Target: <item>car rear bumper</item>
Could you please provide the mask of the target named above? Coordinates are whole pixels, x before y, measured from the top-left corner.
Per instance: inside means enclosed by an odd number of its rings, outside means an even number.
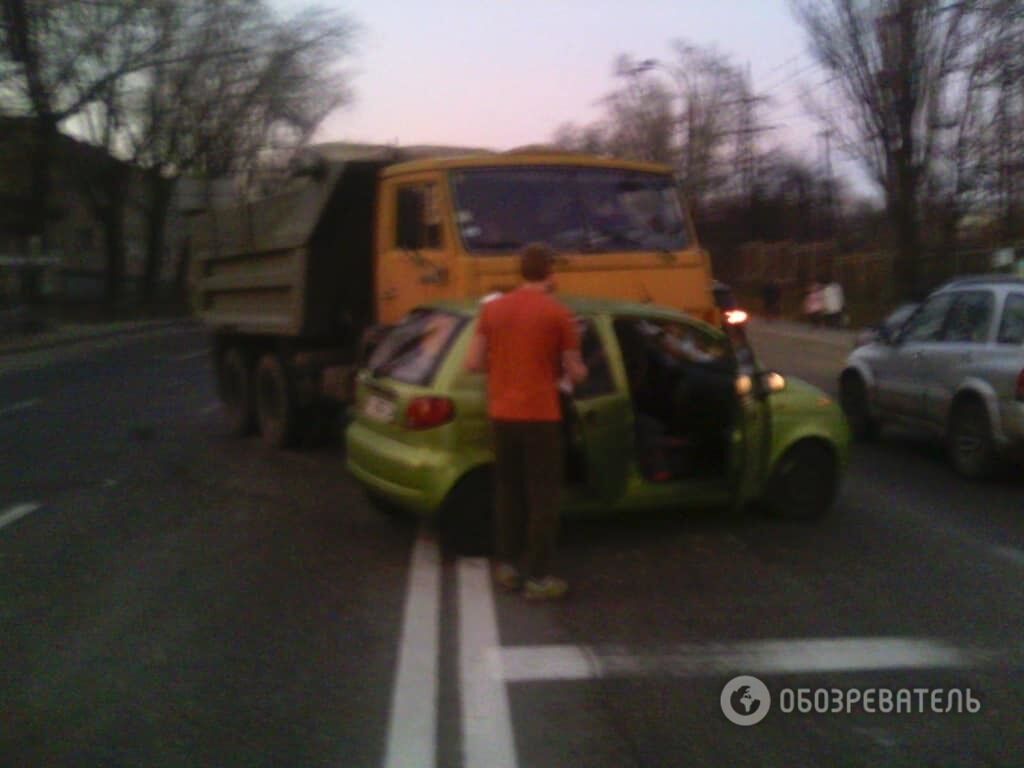
[[[435,514],[457,478],[454,459],[448,452],[434,448],[417,447],[390,438],[354,421],[346,432],[347,467],[353,476],[368,489],[401,507],[426,517]]]

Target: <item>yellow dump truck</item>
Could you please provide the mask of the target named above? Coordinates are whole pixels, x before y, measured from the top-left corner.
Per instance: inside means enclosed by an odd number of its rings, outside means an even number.
[[[556,279],[560,293],[651,302],[681,309],[711,322],[717,321],[709,257],[699,246],[680,202],[672,170],[662,166],[534,149],[497,153],[433,148],[326,145],[307,149],[295,163],[293,176],[270,196],[209,210],[196,217],[192,240],[194,301],[197,314],[211,331],[219,391],[233,432],[260,431],[268,445],[282,446],[325,417],[325,403],[347,399],[368,330],[395,322],[414,306],[435,299],[480,296],[518,284],[518,254],[525,243],[544,240],[557,250]]]

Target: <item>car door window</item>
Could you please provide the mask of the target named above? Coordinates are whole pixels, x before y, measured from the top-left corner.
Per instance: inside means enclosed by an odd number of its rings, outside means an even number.
[[[998,343],[1020,345],[1024,342],[1024,294],[1012,293],[1007,296],[1004,306],[998,337]]]
[[[581,343],[581,355],[588,371],[587,377],[574,388],[574,396],[577,400],[596,397],[614,392],[615,387],[604,346],[592,321],[581,319],[576,320],[580,331]]]
[[[936,341],[940,339],[947,314],[957,294],[945,293],[929,299],[908,322],[901,335],[901,342],[921,342]]]
[[[994,297],[990,291],[972,291],[959,294],[949,314],[943,335],[943,341],[959,343],[983,343],[988,340],[994,309]]]

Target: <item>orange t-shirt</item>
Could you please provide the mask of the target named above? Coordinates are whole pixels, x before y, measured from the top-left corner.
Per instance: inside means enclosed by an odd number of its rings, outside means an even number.
[[[557,384],[562,374],[562,352],[579,348],[579,339],[570,311],[548,294],[530,289],[520,288],[483,305],[477,331],[486,340],[488,382],[489,414],[494,420],[525,421],[560,421],[561,415]]]

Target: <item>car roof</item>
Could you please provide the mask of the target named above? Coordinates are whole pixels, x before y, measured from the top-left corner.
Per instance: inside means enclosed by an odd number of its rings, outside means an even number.
[[[647,318],[660,318],[668,320],[679,320],[718,331],[714,327],[693,316],[675,309],[647,303],[632,302],[615,299],[559,295],[558,300],[569,308],[574,314],[593,315],[639,316]],[[469,316],[475,315],[483,300],[458,299],[431,302],[421,305],[425,308],[434,308]]]
[[[1024,287],[1024,278],[1015,275],[995,274],[987,275],[973,275],[954,278],[941,286],[938,290],[941,291],[969,286],[983,285]]]

